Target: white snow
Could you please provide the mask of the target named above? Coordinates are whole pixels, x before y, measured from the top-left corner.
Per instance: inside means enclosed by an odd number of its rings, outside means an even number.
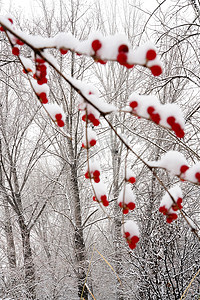
[[[64,111],[62,107],[55,103],[50,104],[48,103],[49,104],[44,104],[45,109],[47,110],[49,114],[52,118],[52,119],[56,121],[55,115],[57,114],[61,114],[62,116],[62,120],[65,120],[65,115]]]
[[[21,55],[19,57],[21,60],[24,66],[27,70],[32,70],[33,73],[35,73],[35,67],[30,59],[25,57]]]
[[[133,173],[132,169],[128,168],[126,168],[125,174],[125,178],[127,181],[132,177],[136,178],[134,177],[136,177],[134,171]]]
[[[100,183],[93,183],[93,187],[95,191],[95,195],[99,201],[101,200],[101,196],[106,195],[107,197],[107,190],[106,185],[102,182],[98,182]]]
[[[96,132],[89,127],[87,127],[87,141],[86,140],[86,133],[85,133],[82,141],[85,146],[90,143],[91,140],[97,140],[97,136]],[[88,141],[88,144],[87,142]]]
[[[127,204],[131,202],[135,203],[136,196],[133,192],[130,185],[126,184],[125,184],[120,193],[117,200],[118,204],[121,202],[125,204]]]
[[[148,112],[147,111],[148,107],[152,107],[155,109],[155,113],[159,114],[161,119],[159,123],[161,125],[171,129],[171,127],[167,122],[167,118],[171,116],[174,116],[177,123],[179,123],[182,129],[184,129],[184,119],[183,114],[181,110],[178,105],[169,103],[164,105],[160,103],[160,102],[156,96],[152,95],[140,95],[134,92],[130,95],[128,100],[129,104],[134,101],[136,101],[138,105],[135,108],[133,112],[137,114],[138,116],[146,118],[150,118],[150,116]],[[131,111],[130,108],[127,110]]]
[[[32,79],[31,81],[34,91],[35,89],[36,94],[39,94],[43,92],[46,93],[46,94],[48,98],[49,92],[49,86],[46,84],[39,85],[36,80]],[[63,112],[64,114],[64,111]]]
[[[163,197],[160,204],[160,207],[165,206],[166,209],[169,210],[169,213],[173,213],[173,210],[170,210],[172,205],[173,205],[173,202],[169,194],[166,192]],[[177,185],[173,186],[173,187],[169,189],[169,193],[171,194],[175,201],[177,201],[178,198],[183,198],[182,191],[180,187],[178,186],[180,185]]]
[[[129,232],[130,234],[130,238],[134,236],[140,237],[138,225],[133,220],[129,220],[125,222],[122,226],[122,235],[124,235],[124,233]]]
[[[160,167],[165,169],[173,175],[180,175],[180,169],[182,165],[188,165],[187,161],[182,153],[181,153],[177,151],[168,151],[168,152],[162,155],[160,160],[156,161],[149,161],[147,162],[150,166],[155,167]]]
[[[185,173],[183,178],[186,180],[187,180],[197,183],[198,181],[199,180],[195,177],[196,173],[200,173],[200,162],[197,162],[197,163],[188,169]]]

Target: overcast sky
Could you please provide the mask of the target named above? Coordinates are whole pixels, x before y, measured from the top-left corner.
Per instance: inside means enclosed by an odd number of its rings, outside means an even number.
[[[8,11],[10,5],[13,7],[11,8],[15,8],[20,11],[20,10],[27,14],[27,13],[31,14],[31,12],[32,8],[34,12],[36,10],[39,8],[37,0],[1,0],[0,3],[2,2],[2,12],[3,14],[7,12],[5,11]],[[153,11],[158,4],[156,0],[142,0],[142,8],[144,9],[148,9],[149,11]],[[47,3],[51,3],[53,1],[51,0],[46,0]],[[96,0],[90,0],[91,2],[91,3]],[[54,0],[54,3],[56,3],[56,0]],[[106,1],[111,1],[112,3],[112,0],[108,0]],[[66,1],[68,0],[64,0]]]

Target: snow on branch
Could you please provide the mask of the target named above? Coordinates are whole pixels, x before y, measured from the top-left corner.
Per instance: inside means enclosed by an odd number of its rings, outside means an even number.
[[[87,40],[81,41],[77,40],[71,33],[58,33],[54,38],[44,38],[40,36],[27,35],[27,34],[19,30],[14,27],[12,18],[8,18],[1,16],[0,21],[1,26],[0,29],[2,31],[7,30],[14,46],[14,54],[19,55],[20,51],[18,46],[22,46],[24,43],[39,51],[54,48],[60,50],[61,54],[66,54],[68,50],[76,53],[79,55],[83,55],[90,56],[97,62],[104,64],[108,61],[116,61],[129,69],[134,67],[134,65],[140,65],[150,69],[152,74],[155,76],[159,76],[162,72],[162,65],[160,60],[158,57],[156,47],[150,42],[138,47],[134,51],[125,35],[117,34],[104,37],[100,32],[93,32],[88,38]]]

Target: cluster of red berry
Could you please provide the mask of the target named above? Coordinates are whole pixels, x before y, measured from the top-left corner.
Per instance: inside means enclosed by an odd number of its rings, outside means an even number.
[[[130,248],[131,250],[132,248],[132,250],[136,248],[136,245],[139,241],[139,237],[135,235],[131,236],[130,232],[126,231],[124,234],[124,236]]]
[[[118,204],[120,208],[122,208],[123,215],[124,214],[128,214],[129,212],[129,210],[133,210],[135,209],[135,205],[134,201],[135,197],[134,193],[132,191],[131,187],[126,185],[125,183],[124,189],[122,189],[119,195],[118,200]],[[132,176],[128,178],[125,178],[125,181],[134,184],[136,180],[135,181],[135,177]]]
[[[180,169],[180,180],[183,181],[185,180],[185,175],[187,170],[189,170],[189,167],[186,165],[182,165]],[[200,182],[200,170],[199,172],[195,172],[194,175],[194,176],[199,184]],[[195,168],[195,165],[194,166]]]
[[[149,115],[151,120],[157,124],[159,124],[161,119],[159,113],[156,112],[154,107],[153,106],[149,106],[147,109],[147,111]]]
[[[100,123],[100,121],[93,115],[95,114],[89,113],[86,117],[86,113],[82,116],[82,120],[86,122],[86,118],[87,120],[87,121],[91,122],[94,126],[98,126]]]
[[[35,60],[36,68],[36,72],[33,76],[34,79],[36,79],[38,84],[41,85],[46,84],[47,82],[47,77],[46,79],[47,71],[47,67],[45,62],[42,58],[38,57],[37,56]],[[47,94],[44,92],[40,92],[42,93],[37,93],[37,95],[39,99],[42,104],[47,104],[48,102]]]
[[[171,116],[167,118],[167,122],[171,127],[171,128],[175,133],[177,137],[182,138],[184,137],[184,133],[183,129],[182,129],[180,124],[177,122],[176,121],[175,117],[173,116]]]
[[[187,165],[183,165],[180,167],[180,178],[183,182],[184,180],[181,176],[183,176],[185,173],[189,168]]]
[[[47,83],[47,66],[45,60],[39,57],[36,57],[35,61],[36,67],[36,72],[33,76],[33,78],[37,80],[37,84],[41,86]],[[54,118],[53,118],[59,127],[63,127],[65,124],[64,122],[62,113],[56,113]],[[38,93],[37,94],[37,95],[39,99],[42,104],[47,104],[48,102],[48,98],[46,92],[42,91],[44,92]]]
[[[129,49],[127,45],[123,44],[119,46],[118,49],[117,61],[122,65],[128,68],[129,69],[134,67],[134,64],[128,64],[127,62],[128,58],[127,54],[129,51]]]
[[[59,127],[63,127],[65,124],[62,118],[63,118],[62,114],[60,113],[59,113],[55,115],[55,117],[57,124]]]
[[[129,64],[128,61],[128,57],[129,47],[125,44],[121,44],[118,48],[118,53],[116,59],[119,63],[129,69],[134,67],[134,64]],[[101,41],[97,39],[93,41],[91,45],[95,53],[95,60],[100,63],[103,64],[107,63],[99,58],[98,57],[98,50],[101,49],[102,45]],[[160,65],[156,64],[149,67],[149,68],[154,76],[158,76],[162,74],[162,69]],[[156,57],[156,51],[153,49],[148,49],[146,53],[146,63],[149,61],[153,61]]]
[[[85,178],[88,179],[93,179],[95,183],[96,181],[96,183],[100,182],[100,171],[98,170],[93,170],[95,171],[89,170],[91,171],[87,170],[87,172],[85,174]]]
[[[174,116],[169,116],[166,121],[170,125],[171,129],[172,130],[174,131],[177,137],[182,138],[184,137],[184,131],[181,126],[176,120]],[[159,124],[161,120],[161,116],[160,115],[156,110],[154,106],[149,106],[147,109],[147,113],[149,114],[149,118],[154,122],[157,124]],[[138,117],[142,117],[140,116],[139,116],[137,112],[138,103],[139,102],[134,100],[129,103],[129,105],[132,109],[132,113],[135,115],[138,115]]]
[[[102,46],[102,43],[97,39],[93,41],[91,45],[93,50],[94,50],[95,54],[95,61],[99,63],[104,65],[105,63],[106,65],[106,61],[103,60],[99,58],[96,57],[98,57],[97,52]]]
[[[98,203],[102,203],[105,207],[109,205],[109,203],[107,199],[107,197],[105,194],[100,196],[100,200],[98,199],[96,198],[98,197],[93,196],[93,201],[97,201]]]
[[[34,74],[34,78],[36,79],[38,84],[41,85],[46,84],[47,82],[47,77],[46,79],[47,71],[47,67],[45,62],[46,61],[39,57],[36,57],[35,61],[36,65],[36,73]]]
[[[16,56],[19,56],[20,52],[20,51],[17,45],[22,46],[20,45],[24,45],[24,43],[19,39],[13,36],[12,37],[11,39],[13,44],[12,50],[12,54]],[[12,18],[8,18],[9,21],[12,25],[13,23],[13,22]],[[4,29],[1,25],[0,27],[0,31],[4,31]]]
[[[172,221],[177,219],[178,217],[178,215],[174,212],[183,208],[182,205],[182,198],[179,197],[176,202],[176,204],[174,203],[168,208],[167,209],[165,205],[164,205],[159,208],[159,212],[160,212],[164,215],[166,216],[166,221],[167,223],[171,223]]]
[[[68,53],[68,49],[62,48],[59,49],[61,54],[64,55]]]
[[[122,210],[123,214],[128,214],[129,210],[134,210],[135,208],[135,203],[130,201],[129,203],[125,203],[121,202],[119,204],[120,208],[124,209]]]
[[[96,145],[96,140],[94,139],[89,139],[87,144],[87,141],[86,144],[82,143],[82,147],[86,149],[90,149],[88,148],[92,147]]]
[[[42,93],[37,94],[42,104],[47,104],[48,103],[48,99],[46,93],[44,92],[40,92]]]

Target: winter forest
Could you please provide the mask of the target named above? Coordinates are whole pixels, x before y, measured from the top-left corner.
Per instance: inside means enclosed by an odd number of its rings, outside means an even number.
[[[200,76],[200,0],[156,0],[155,8],[149,9],[139,0],[86,1],[80,0],[37,0],[37,8],[27,15],[22,7],[18,9],[11,7],[5,12],[0,2],[0,299],[77,300],[137,300],[200,299],[200,204]]]

